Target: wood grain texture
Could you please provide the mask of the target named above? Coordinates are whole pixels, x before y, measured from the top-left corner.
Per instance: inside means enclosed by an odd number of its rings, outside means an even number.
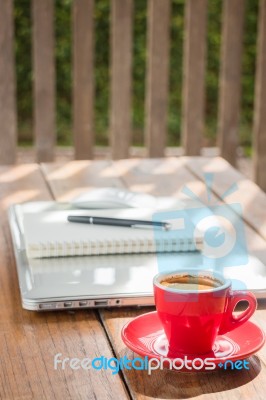
[[[240,188],[239,196],[235,199],[233,194],[224,202],[237,202],[242,205],[244,218],[246,218],[250,211],[246,211],[246,205],[243,199],[245,191],[248,191],[248,181],[254,194],[253,184],[258,190],[258,187],[246,179],[246,188],[241,189],[242,182],[237,177],[239,173],[230,166],[226,161],[219,158],[215,158],[216,162],[211,158],[195,157],[182,157],[177,159],[173,158],[161,159],[123,160],[116,162],[113,167],[116,173],[131,190],[135,191],[146,192],[155,195],[162,195],[178,197],[183,200],[187,200],[188,196],[181,191],[186,185],[204,204],[208,204],[207,190],[205,184],[203,184],[205,172],[214,172],[215,176],[213,187],[212,203],[220,203],[219,194],[222,194],[236,181]],[[264,238],[252,228],[246,224],[245,231],[249,251],[266,264],[266,243]],[[260,198],[258,208],[262,210],[265,205],[265,198]],[[266,221],[265,211],[259,216],[261,225]],[[252,221],[252,212],[249,220]],[[256,219],[254,214],[254,220]]]
[[[110,132],[111,154],[113,159],[127,158],[129,155],[129,149],[131,142],[131,93],[132,79],[131,75],[132,63],[132,29],[133,7],[133,0],[112,0],[111,5],[111,93],[110,116]]]
[[[142,371],[123,371],[131,393],[132,397],[136,399],[165,398],[178,399],[202,397],[204,399],[218,400],[243,398],[247,400],[252,397],[263,400],[263,387],[265,383],[264,371],[266,371],[266,358],[265,347],[257,355],[249,359],[251,370],[241,371],[241,375],[235,371],[219,371],[209,374],[179,374],[166,370],[153,372],[150,376]],[[177,196],[183,198],[181,191],[184,185],[188,185],[191,190],[203,200],[207,200],[205,185],[188,170],[187,165],[184,165],[182,159],[171,158],[167,159],[143,160],[122,160],[115,163],[114,167],[117,171],[118,176],[123,177],[123,181],[127,187],[133,190],[143,190],[153,194]],[[118,357],[126,356],[131,359],[139,356],[126,348],[120,337],[120,333],[123,326],[138,315],[154,310],[152,307],[138,311],[130,309],[118,310],[105,310],[101,312],[102,319]],[[265,304],[252,319],[265,329],[265,324],[261,322],[265,317]],[[261,239],[263,249],[265,254],[265,241]]]
[[[16,157],[17,135],[17,118],[16,111],[15,88],[15,72],[13,40],[14,35],[13,12],[13,0],[0,0],[0,82],[0,164],[11,164],[15,163]]]
[[[184,149],[186,155],[196,155],[200,154],[201,145],[204,125],[205,79],[205,64],[206,42],[207,6],[207,0],[187,0],[185,4],[185,31],[183,73],[182,117],[182,141]]]
[[[167,120],[168,98],[169,62],[169,50],[170,22],[171,4],[170,0],[149,0],[148,5],[148,27],[147,58],[146,101],[145,141],[149,157],[159,157],[164,155],[167,139]]]
[[[33,91],[34,117],[34,132],[36,152],[37,161],[52,161],[54,158],[54,149],[56,137],[55,126],[55,71],[54,48],[54,4],[53,0],[32,0],[32,6],[33,28]]]
[[[218,371],[210,373],[176,373],[175,371],[163,370],[155,370],[150,375],[145,371],[129,370],[131,371],[123,371],[127,383],[129,387],[132,398],[140,400],[161,399],[187,399],[222,400],[229,399],[237,400],[241,399],[250,400],[248,399],[264,400],[263,388],[265,384],[265,378],[264,374],[266,370],[264,352],[260,351],[259,355],[248,358],[250,370],[234,371]],[[148,312],[153,311],[153,307],[135,311],[131,309],[121,310],[104,310],[101,315],[104,324],[119,357],[127,356],[128,359],[139,357],[137,353],[131,351],[125,346],[120,337],[120,333],[124,325],[139,315]],[[262,319],[265,314],[265,310],[256,312]]]
[[[94,4],[94,0],[78,0],[73,2],[73,76],[74,80],[73,93],[73,125],[74,135],[75,159],[93,159],[94,133],[93,121],[94,89],[94,73],[93,69],[94,49],[94,35],[93,31],[94,25],[93,18]]]
[[[118,375],[113,375],[108,371],[82,370],[73,370],[68,366],[64,369],[54,369],[54,356],[58,353],[62,353],[62,358],[66,357],[93,358],[103,355],[109,358],[114,356],[96,312],[85,310],[78,312],[55,312],[39,313],[22,310],[15,263],[6,212],[9,205],[16,202],[51,199],[47,186],[39,169],[36,165],[27,164],[13,167],[0,167],[0,272],[0,303],[1,307],[0,320],[0,398],[5,400],[14,399],[57,399],[72,400],[77,398],[82,399],[127,399],[128,396],[123,383]]]
[[[115,175],[115,171],[113,170],[111,161],[99,160],[101,161],[75,161],[64,164],[64,163],[43,164],[41,167],[51,190],[57,200],[64,201],[68,201],[81,194],[95,188],[106,187],[124,187],[121,179]]]
[[[240,103],[241,97],[241,86],[242,54],[244,26],[245,0],[224,0],[223,5],[223,18],[221,58],[219,102],[218,129],[218,143],[221,150],[221,156],[228,160],[232,165],[236,165],[236,151],[239,144],[238,130],[239,126]]]
[[[52,191],[58,200],[63,201],[69,200],[80,194],[97,187],[123,187],[124,185],[134,191],[158,195],[174,196],[186,200],[188,196],[181,191],[186,184],[202,200],[204,204],[208,204],[207,191],[204,182],[204,173],[214,173],[214,179],[212,188],[213,192],[212,202],[220,203],[222,195],[233,185],[237,184],[237,190],[224,199],[224,203],[240,203],[243,209],[243,217],[247,224],[245,229],[249,250],[266,264],[266,219],[265,208],[266,196],[255,184],[244,177],[227,162],[221,158],[188,157],[174,158],[163,159],[135,159],[121,160],[114,163],[110,161],[83,161],[64,164],[44,164],[42,167],[48,183]]]
[[[206,189],[201,177],[197,177],[189,170],[189,160],[194,158],[145,159],[141,160],[135,159],[117,161],[108,165],[87,162],[79,163],[73,162],[70,169],[68,164],[55,167],[51,165],[44,165],[44,170],[49,184],[58,199],[70,199],[72,191],[78,188],[83,191],[86,185],[90,190],[96,182],[104,183],[104,179],[111,177],[113,185],[117,179],[117,184],[122,185],[132,190],[145,192],[157,195],[169,195],[187,198],[181,191],[185,184],[198,196],[204,201],[207,201]],[[202,397],[203,399],[220,400],[227,398],[237,399],[242,398],[247,400],[251,398],[264,399],[264,392],[266,363],[266,356],[265,349],[262,349],[257,356],[250,358],[250,370],[240,371],[220,371],[209,374],[177,374],[168,370],[154,371],[150,377],[146,372],[133,370],[123,371],[124,378],[132,398],[136,399],[167,398],[177,399]],[[117,358],[125,356],[132,359],[138,355],[126,348],[121,339],[121,330],[125,323],[146,312],[153,311],[153,307],[140,309],[121,309],[101,310],[99,313],[115,352]],[[258,255],[258,248],[266,259],[265,241],[251,229],[246,227],[250,249]],[[253,319],[265,329],[265,305],[262,304]],[[252,243],[251,237],[256,238]],[[219,200],[214,194],[214,199]]]
[[[266,173],[265,175],[266,167],[266,100],[265,102],[266,94],[266,0],[260,0],[258,37],[257,52],[257,65],[256,76],[255,95],[254,118],[253,139],[254,174],[255,180],[262,189],[266,192]]]
[[[243,211],[242,218],[261,236],[266,240],[266,194],[253,182],[248,179],[235,169],[225,160],[223,158],[217,157],[211,159],[202,157],[193,157],[187,159],[183,158],[188,168],[199,178],[203,180],[205,173],[213,173],[214,175],[212,190],[221,198],[228,190],[233,185],[235,185],[235,191],[233,191],[224,198],[224,202],[229,203],[237,203],[241,204]]]

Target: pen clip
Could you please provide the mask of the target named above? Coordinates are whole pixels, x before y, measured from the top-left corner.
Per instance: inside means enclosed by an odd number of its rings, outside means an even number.
[[[151,224],[149,225],[133,224],[130,226],[133,228],[139,228],[144,229],[142,228],[151,229],[157,229],[167,231],[171,229],[171,224],[167,223],[165,223],[161,226]]]

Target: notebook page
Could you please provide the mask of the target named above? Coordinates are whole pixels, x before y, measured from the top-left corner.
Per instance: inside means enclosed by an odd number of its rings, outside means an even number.
[[[196,250],[193,242],[188,238],[181,241],[175,240],[171,237],[169,243],[169,234],[162,231],[162,240],[155,242],[153,229],[149,229],[138,228],[95,225],[68,222],[67,217],[70,215],[79,215],[96,216],[117,218],[138,219],[151,221],[152,217],[152,213],[150,209],[119,209],[109,210],[72,210],[54,211],[35,213],[25,213],[23,220],[27,255],[31,258],[53,257],[83,255],[118,254],[151,253],[160,251],[164,252]]]

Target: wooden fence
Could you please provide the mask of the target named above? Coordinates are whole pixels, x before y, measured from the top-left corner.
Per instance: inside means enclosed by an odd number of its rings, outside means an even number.
[[[32,0],[34,95],[34,132],[37,161],[53,161],[55,146],[55,78],[54,37],[54,0]],[[148,31],[147,52],[148,56],[146,86],[145,137],[148,157],[159,157],[164,156],[167,134],[167,108],[169,65],[169,29],[171,10],[171,0],[148,0]],[[111,0],[111,66],[110,141],[111,155],[113,159],[128,158],[131,139],[132,28],[134,5],[134,0]],[[241,66],[245,8],[245,0],[223,0],[222,41],[220,79],[218,125],[218,143],[222,156],[235,166],[236,150],[239,142],[238,135],[241,89]],[[185,19],[182,114],[182,139],[185,155],[199,155],[204,124],[204,107],[207,11],[207,0],[185,0]],[[94,38],[93,13],[94,0],[74,0],[73,5],[73,131],[76,160],[93,158],[95,142],[93,124],[94,92],[93,78]],[[14,35],[13,4],[12,0],[0,0],[0,163],[5,164],[14,163],[16,158],[17,136],[14,51],[13,39]],[[256,181],[266,190],[266,0],[260,0],[258,27],[258,37],[256,83],[253,136],[253,149]]]

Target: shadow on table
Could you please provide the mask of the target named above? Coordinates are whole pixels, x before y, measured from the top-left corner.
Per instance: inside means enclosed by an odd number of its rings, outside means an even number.
[[[248,391],[246,385],[254,380],[259,374],[261,370],[261,364],[258,356],[253,356],[248,359],[250,369],[238,370],[220,370],[212,372],[185,373],[167,370],[155,370],[149,376],[147,371],[140,371],[130,370],[126,375],[126,380],[133,398],[143,397],[163,399],[182,399],[191,398],[208,394],[230,391],[236,389],[238,398],[245,398],[244,392]],[[256,393],[255,385],[249,388],[250,398],[253,398]]]

